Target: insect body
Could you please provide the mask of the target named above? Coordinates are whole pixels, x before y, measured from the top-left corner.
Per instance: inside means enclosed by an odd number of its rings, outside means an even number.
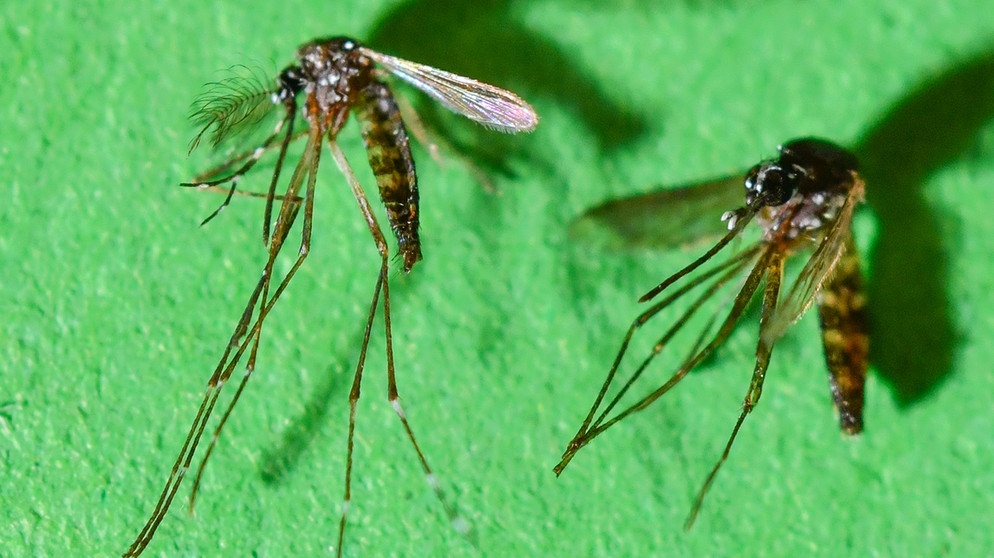
[[[417,178],[406,129],[382,68],[421,89],[448,108],[496,130],[513,133],[533,130],[538,117],[530,106],[513,93],[448,72],[379,53],[345,36],[311,41],[297,49],[297,61],[280,72],[274,89],[244,78],[221,81],[194,104],[194,120],[202,127],[190,149],[207,136],[214,147],[224,142],[246,138],[271,112],[282,112],[274,131],[257,147],[232,158],[185,185],[227,191],[225,202],[204,221],[209,221],[231,201],[243,176],[270,150],[279,150],[267,194],[250,194],[266,198],[263,233],[269,254],[260,278],[209,381],[204,398],[153,513],[124,556],[138,556],[151,541],[188,470],[219,395],[245,353],[249,353],[244,376],[220,420],[197,471],[189,503],[192,508],[205,465],[254,368],[263,323],[309,252],[315,185],[322,143],[326,141],[338,166],[346,178],[376,244],[381,260],[351,389],[343,511],[339,529],[337,553],[341,555],[350,498],[355,416],[365,359],[375,313],[382,293],[385,333],[389,400],[399,417],[430,484],[457,528],[464,524],[444,496],[418,444],[400,402],[395,379],[390,313],[388,246],[365,193],[336,139],[351,112],[358,118],[368,156],[406,272],[423,257],[418,232],[420,211]],[[298,257],[287,273],[274,284],[274,265],[302,208],[304,213]],[[290,143],[306,136],[303,152],[283,190],[277,191]],[[269,228],[276,201],[279,205],[273,227]],[[304,131],[295,131],[301,114]]]
[[[740,427],[759,400],[774,344],[815,300],[818,304],[831,387],[843,431],[851,435],[862,431],[863,389],[867,365],[868,335],[861,275],[851,229],[853,211],[864,195],[864,182],[858,173],[856,157],[841,147],[823,140],[808,138],[784,143],[777,158],[761,162],[744,175],[746,205],[721,216],[728,232],[700,257],[659,284],[640,299],[642,303],[667,294],[634,320],[590,411],[554,469],[558,476],[581,448],[623,418],[646,407],[667,392],[727,340],[757,291],[762,287],[762,309],[754,369],[741,412],[723,452],[701,488],[685,525],[689,528],[697,516],[706,493],[729,452]],[[634,403],[623,407],[620,402],[653,361],[690,322],[696,313],[726,285],[734,284],[745,275],[726,315],[715,314],[694,337],[690,350],[669,379]],[[594,209],[578,221],[579,231],[628,219],[636,221],[655,212],[659,219],[665,219],[668,206],[683,200],[720,200],[714,186],[729,183],[727,179],[704,185],[707,189],[705,196],[693,196],[679,190],[616,201]],[[622,383],[618,374],[633,335],[655,315],[696,292],[681,314],[656,342],[652,351]],[[754,220],[760,225],[762,237],[716,265],[687,278],[721,251]],[[815,250],[785,297],[780,296],[785,260],[792,254],[807,247]],[[621,386],[610,399],[606,397],[617,379]],[[618,229],[629,230],[631,225],[618,225]]]

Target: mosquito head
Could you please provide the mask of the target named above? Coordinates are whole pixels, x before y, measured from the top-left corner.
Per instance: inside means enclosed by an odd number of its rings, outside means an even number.
[[[783,205],[794,195],[805,176],[803,169],[793,165],[781,165],[779,161],[769,160],[756,165],[747,173],[744,185],[746,190],[746,202],[748,206],[757,209],[761,207]]]
[[[273,100],[274,104],[279,104],[285,102],[286,100],[294,97],[303,90],[306,84],[304,77],[299,66],[289,66],[280,73],[277,79],[278,88],[273,94]]]

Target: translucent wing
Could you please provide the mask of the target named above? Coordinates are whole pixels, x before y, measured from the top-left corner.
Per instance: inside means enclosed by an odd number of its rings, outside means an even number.
[[[361,52],[384,67],[393,74],[426,93],[450,110],[465,116],[489,128],[508,133],[529,132],[537,126],[538,116],[529,104],[515,94],[500,88],[435,68],[387,55],[362,47]]]
[[[853,182],[847,197],[830,229],[801,272],[793,286],[769,321],[764,324],[761,334],[764,343],[769,347],[785,333],[787,329],[807,311],[821,287],[833,271],[845,249],[847,239],[851,237],[852,218],[856,204],[863,200],[865,185],[862,179],[854,175]]]
[[[279,106],[272,102],[273,89],[265,85],[267,79],[256,74],[241,65],[234,70],[238,74],[207,85],[205,90],[193,103],[191,109],[191,118],[196,126],[202,128],[191,142],[190,150],[195,149],[206,134],[212,147],[217,147],[220,143],[251,132],[256,129],[261,122]]]
[[[720,220],[723,213],[744,204],[743,175],[738,175],[702,183],[609,201],[585,212],[572,223],[569,231],[572,238],[596,249],[617,250],[636,248],[676,248],[714,239],[727,232],[727,223]]]

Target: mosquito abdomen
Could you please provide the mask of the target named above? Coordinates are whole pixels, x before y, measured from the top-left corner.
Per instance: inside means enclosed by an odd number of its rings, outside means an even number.
[[[372,81],[360,92],[356,115],[361,124],[362,134],[370,165],[376,179],[389,222],[398,242],[398,248],[404,262],[404,271],[408,271],[422,258],[418,232],[419,216],[417,179],[407,133],[402,121],[398,106],[389,88],[383,83]]]
[[[818,305],[825,354],[834,402],[839,414],[840,426],[846,434],[858,434],[863,428],[864,387],[867,371],[869,342],[864,290],[857,252],[851,237],[846,240],[844,251],[833,273],[823,286],[818,298]]]

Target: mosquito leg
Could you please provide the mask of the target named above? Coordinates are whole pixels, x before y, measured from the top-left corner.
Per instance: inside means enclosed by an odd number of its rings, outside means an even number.
[[[631,414],[643,410],[682,381],[686,376],[693,369],[719,346],[725,342],[735,327],[757,287],[759,278],[756,273],[759,269],[758,264],[753,273],[755,280],[752,275],[737,297],[736,303],[708,345],[681,365],[679,369],[661,386],[634,404],[608,420],[601,422],[606,416],[602,415],[598,420],[575,445],[577,446],[570,455],[564,457],[564,461],[568,462],[580,447],[584,446],[591,440]],[[642,364],[636,373],[640,374],[645,368],[654,355],[650,355]]]
[[[200,407],[169,476],[166,484],[152,513],[135,540],[123,556],[127,558],[140,555],[151,540],[158,526],[164,517],[189,467],[208,420],[213,410],[224,384],[223,370],[238,339],[245,330],[252,311],[266,279],[263,276],[252,295],[248,305],[236,328],[235,332],[219,363],[210,379]]]
[[[385,260],[380,274],[384,291],[384,313],[388,384],[388,400],[394,409],[400,420],[422,467],[427,482],[443,506],[453,528],[459,533],[464,535],[469,532],[469,525],[458,513],[455,508],[447,499],[415,436],[414,432],[402,407],[400,400],[396,382],[393,350],[392,343],[391,316],[389,292],[389,284],[386,276],[387,270]]]
[[[336,142],[332,141],[328,143],[339,168],[349,183],[353,194],[365,219],[381,257],[381,265],[366,325],[361,349],[349,401],[350,408],[346,465],[345,492],[340,523],[337,555],[341,556],[351,497],[351,478],[353,459],[355,420],[357,404],[360,396],[361,380],[371,329],[380,292],[383,291],[388,383],[388,399],[397,413],[416,452],[429,484],[442,504],[458,532],[465,533],[468,528],[445,497],[418,443],[399,400],[396,384],[392,342],[389,296],[389,252],[387,244],[363,189],[341,149]]]
[[[258,316],[253,324],[252,319],[256,306],[264,292],[268,292],[272,274],[272,268],[298,212],[297,191],[306,176],[308,192],[305,201],[305,217],[304,230],[309,238],[310,223],[306,219],[312,214],[307,204],[312,204],[315,178],[314,168],[317,163],[320,145],[320,137],[315,135],[311,138],[288,186],[270,250],[270,256],[262,275],[210,380],[200,408],[153,512],[124,557],[138,556],[148,545],[165,515],[189,467],[224,384],[231,375],[250,343],[255,344],[264,320],[306,257],[307,247],[302,244],[298,258],[269,300],[261,304]],[[233,401],[224,415],[226,420],[235,401]],[[198,472],[197,485],[203,468],[203,462]],[[215,438],[220,432],[220,427],[215,432]],[[241,382],[247,381],[247,375]]]
[[[255,288],[227,347],[210,379],[200,407],[169,476],[154,510],[124,557],[138,556],[150,542],[158,526],[164,517],[180,485],[188,470],[204,430],[226,380],[225,369],[232,352],[247,329],[253,310],[267,278],[264,274]]]
[[[724,237],[696,260],[667,278],[640,298],[638,302],[645,302],[653,298],[674,283],[708,261],[728,244],[732,239],[736,238],[756,213],[755,210],[743,208],[727,214],[731,216],[731,227]]]
[[[189,507],[192,512],[204,470],[222,431],[241,395],[254,369],[263,324],[276,301],[306,257],[309,251],[311,222],[313,206],[313,193],[316,181],[316,170],[319,162],[320,150],[320,138],[308,142],[307,151],[298,164],[283,196],[284,202],[277,220],[277,228],[270,244],[269,257],[264,272],[264,277],[271,277],[276,258],[280,253],[298,214],[301,198],[296,194],[305,178],[307,182],[304,199],[304,225],[298,259],[281,282],[271,300],[269,296],[270,280],[261,283],[262,289],[259,299],[259,314],[255,325],[226,372],[229,377],[233,370],[234,366],[246,349],[246,344],[251,342],[251,348],[245,372],[239,386],[215,430],[207,450],[199,466],[189,500]]]
[[[744,398],[742,409],[731,434],[719,459],[710,472],[699,491],[684,526],[687,531],[692,527],[700,511],[705,497],[721,467],[727,459],[735,439],[747,415],[751,413],[761,397],[762,389],[773,348],[773,346],[763,341],[761,336],[756,352],[756,359],[754,371],[747,394]],[[776,309],[782,278],[785,252],[771,250],[764,270],[766,277],[760,328],[772,317]]]
[[[365,327],[359,356],[349,396],[349,419],[347,439],[345,486],[338,536],[336,556],[341,558],[344,541],[344,535],[351,498],[351,481],[354,451],[354,439],[357,405],[360,396],[362,375],[376,309],[379,301],[380,294],[385,283],[385,275],[381,270],[375,286]]]
[[[263,141],[260,146],[243,152],[231,157],[220,164],[199,174],[190,182],[182,183],[181,186],[188,187],[208,189],[209,182],[216,181],[220,184],[225,182],[225,180],[218,181],[217,176],[226,175],[230,178],[236,174],[245,174],[246,169],[230,170],[237,164],[251,158],[260,158],[264,153],[276,148],[279,144],[275,143],[274,139],[279,132],[279,127],[273,136]],[[308,130],[302,130],[293,133],[290,139],[290,144],[309,134]],[[280,121],[277,126],[285,126],[284,121]],[[263,149],[263,153],[259,153],[258,149]]]
[[[257,198],[265,199],[270,197],[268,193],[255,192],[237,189],[233,192],[232,197],[237,196]],[[197,189],[213,193],[222,193],[226,195],[231,192],[231,188],[227,188],[218,186],[202,186]],[[283,201],[286,197],[281,194],[274,194],[271,199],[278,201]],[[298,202],[302,202],[302,198],[298,197],[294,199]]]
[[[450,146],[439,136],[432,134],[411,104],[405,96],[395,94],[394,98],[406,127],[429,152],[430,156],[434,159],[437,164],[444,167],[445,163],[440,151],[439,145],[443,145],[448,149]],[[390,75],[386,73],[383,77]]]
[[[268,241],[272,204],[272,200],[289,144],[303,134],[293,135],[293,129],[296,112],[296,103],[292,98],[285,102],[286,115],[276,126],[272,134],[265,139],[259,147],[238,155],[216,167],[196,177],[193,182],[182,183],[181,186],[205,189],[218,187],[223,184],[230,183],[227,195],[223,203],[202,221],[202,226],[210,221],[228,206],[242,177],[257,163],[266,152],[278,145],[280,149],[268,194],[264,224],[264,243]],[[241,167],[229,174],[231,168],[241,161],[245,161]],[[282,140],[278,144],[276,141],[283,131],[283,127],[287,128]]]
[[[258,327],[253,328],[253,333],[247,340],[251,340],[252,346],[246,368],[238,387],[214,431],[208,447],[199,465],[191,491],[189,499],[189,510],[192,515],[205,467],[215,448],[220,435],[241,395],[249,379],[255,368],[256,355],[261,337],[261,330],[262,324],[260,320]],[[267,305],[268,292],[271,281],[260,282],[262,286],[262,292],[259,304],[260,312],[276,300],[269,300]],[[286,198],[296,205],[290,220],[291,224],[295,219],[300,205],[301,199],[297,198],[292,199]],[[271,273],[271,262],[267,267],[267,272]],[[254,302],[251,308],[255,307]]]
[[[246,174],[265,153],[279,145],[276,141],[289,119],[293,118],[290,114],[286,114],[277,124],[273,132],[256,147],[232,156],[214,167],[200,173],[189,182],[180,185],[187,187],[202,187],[208,185],[222,184],[230,180],[233,176]],[[291,142],[309,133],[305,130],[291,136]],[[232,171],[238,164],[245,162],[242,166],[236,170]]]
[[[737,275],[746,264],[754,257],[759,245],[744,251],[727,261],[703,274],[655,304],[636,318],[627,332],[610,371],[587,417],[565,451],[561,461],[554,469],[557,475],[561,473],[577,451],[591,441],[594,437],[621,418],[616,418],[604,424],[607,416],[615,407],[656,356],[663,350],[670,340],[711,296],[726,283]],[[723,273],[691,305],[657,342],[650,353],[595,420],[594,417],[615,377],[634,333],[659,312],[676,300],[706,282],[719,273]],[[681,379],[695,364],[682,367],[683,373],[667,382],[667,391]],[[639,409],[632,407],[625,411],[622,417]],[[643,400],[642,407],[650,402]],[[657,398],[666,392],[658,392]]]
[[[382,259],[380,271],[375,286],[365,327],[359,356],[349,396],[349,419],[347,441],[345,483],[336,554],[340,558],[343,550],[344,536],[351,499],[351,483],[354,452],[354,439],[357,405],[361,392],[361,381],[373,323],[380,294],[386,284],[389,261],[387,244],[370,206],[369,202],[359,182],[345,156],[336,142],[332,140],[329,145],[340,171],[345,175],[353,194],[366,221]]]
[[[595,426],[600,425],[655,358],[667,346],[670,341],[686,324],[694,314],[726,284],[737,276],[757,253],[759,244],[736,255],[735,257],[698,277],[659,303],[667,306],[693,289],[705,283],[716,274],[723,272],[684,312],[654,345],[651,351],[601,414],[594,422]],[[713,315],[694,344],[699,347],[714,321]]]

